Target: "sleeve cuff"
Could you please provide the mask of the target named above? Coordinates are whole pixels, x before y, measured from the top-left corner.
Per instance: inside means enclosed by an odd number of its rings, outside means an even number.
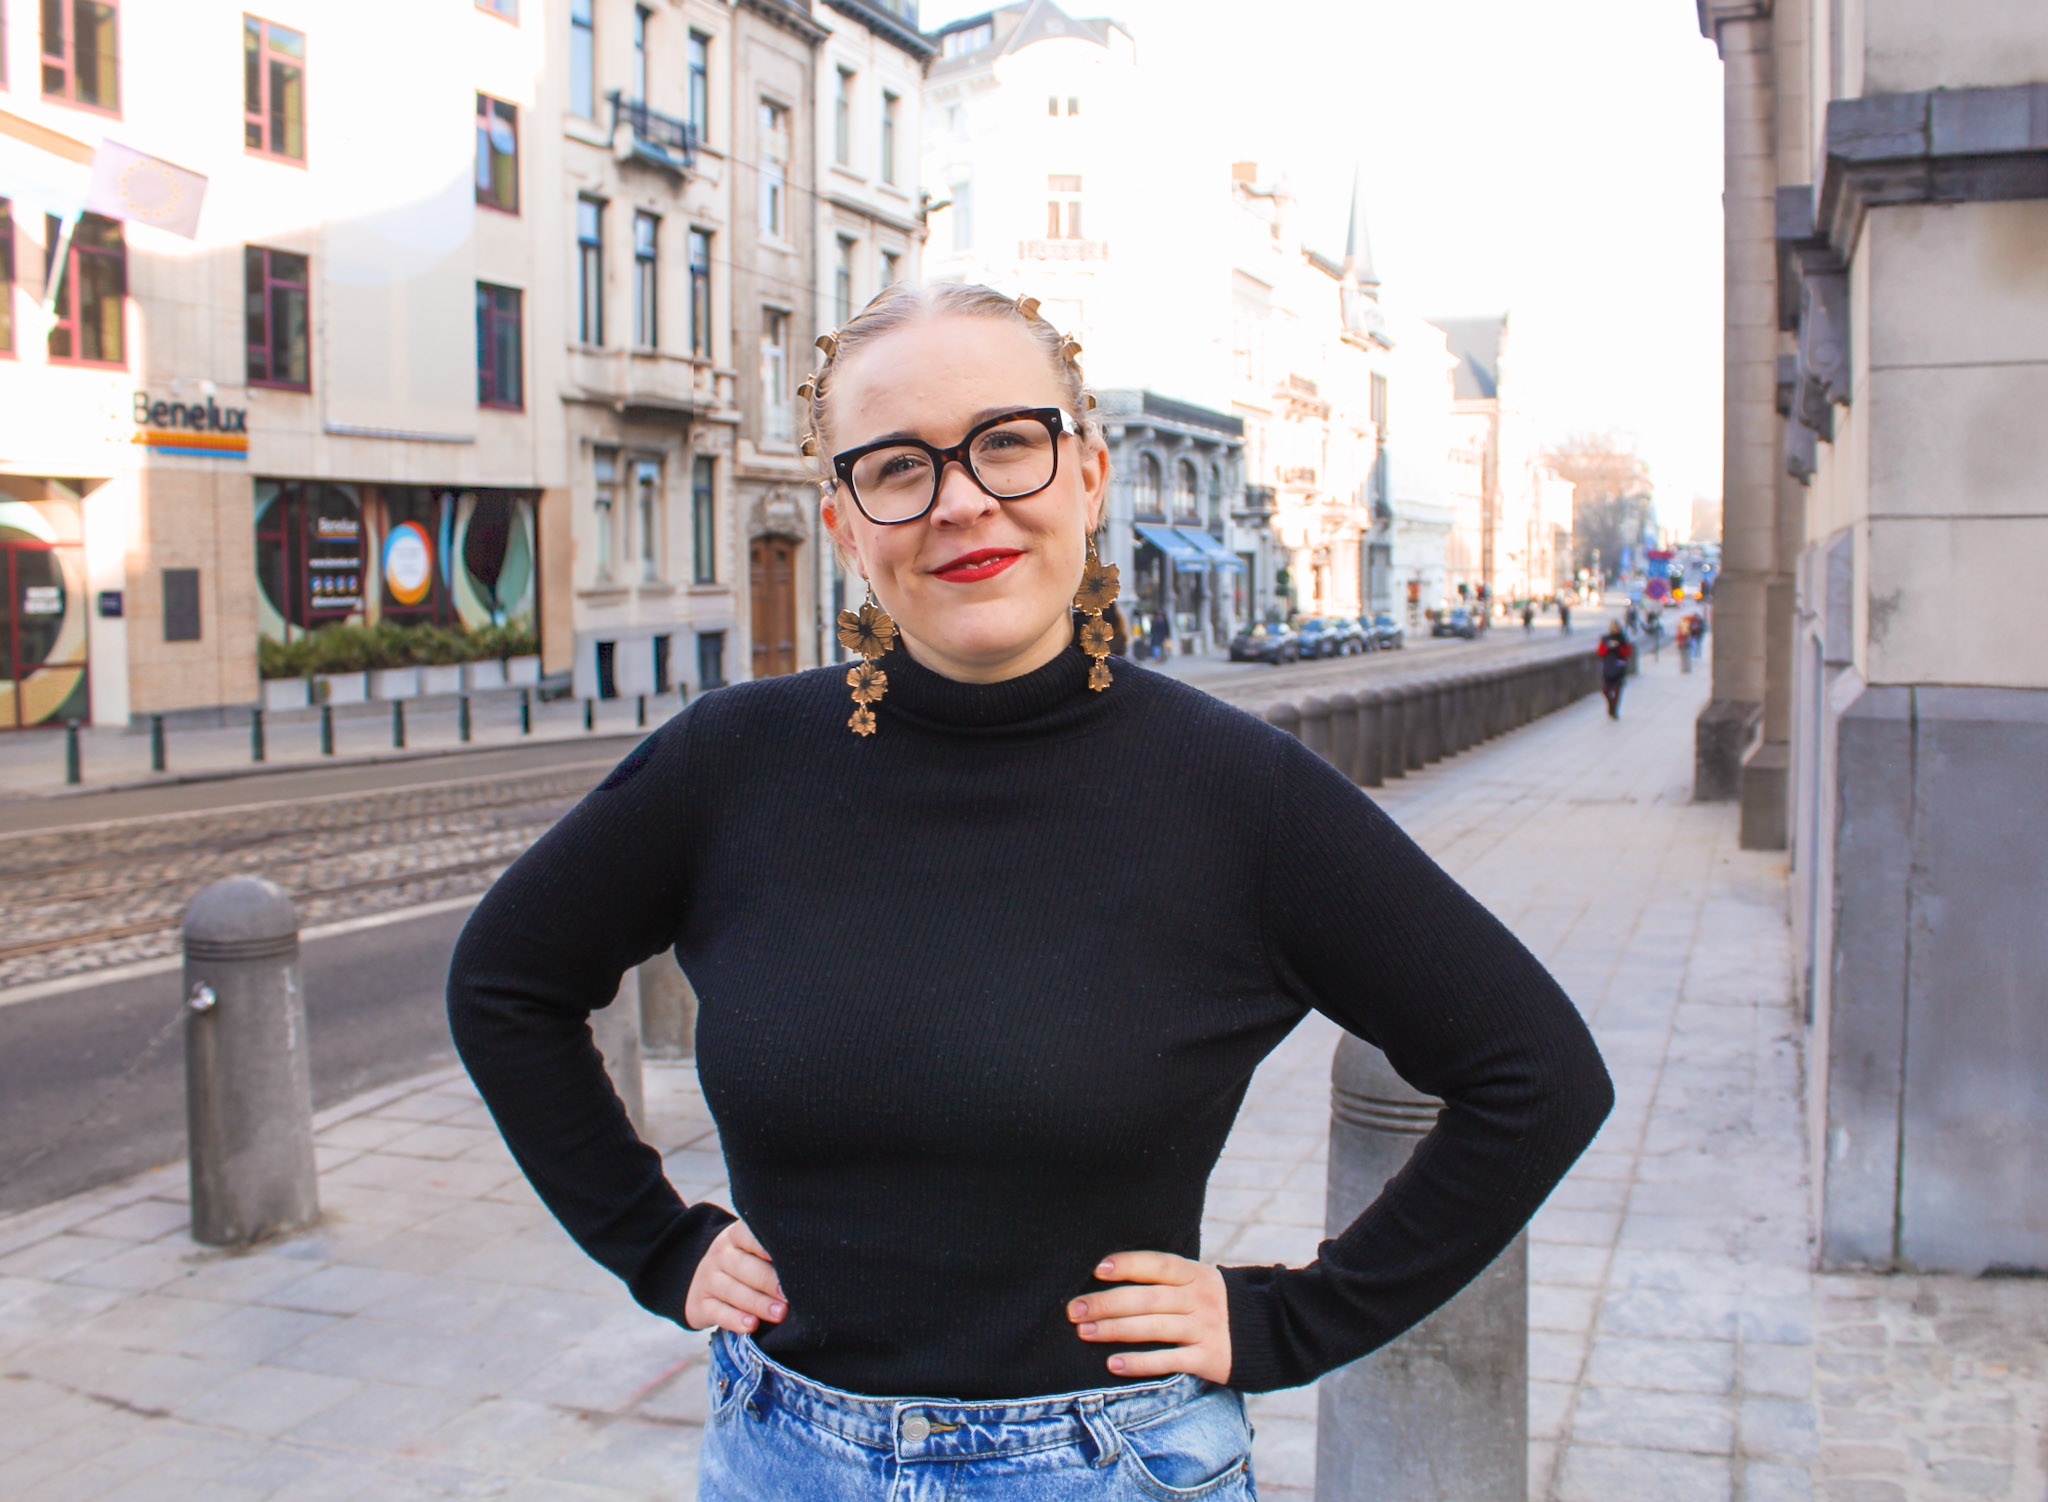
[[[689,1288],[698,1265],[717,1236],[739,1217],[719,1206],[702,1201],[686,1209],[660,1241],[628,1285],[635,1300],[645,1308],[686,1328],[685,1311]]]
[[[1291,1270],[1279,1265],[1263,1266],[1219,1267],[1226,1286],[1232,1357],[1229,1385],[1243,1392],[1256,1393],[1292,1387],[1314,1380],[1315,1373],[1298,1373],[1282,1358],[1274,1324],[1279,1312],[1278,1302],[1273,1296],[1275,1279]]]

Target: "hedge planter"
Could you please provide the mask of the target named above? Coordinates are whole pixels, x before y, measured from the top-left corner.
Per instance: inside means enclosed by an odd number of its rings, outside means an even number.
[[[262,683],[262,706],[267,712],[302,709],[309,707],[311,684],[305,677],[266,679]]]
[[[390,700],[416,697],[420,692],[420,670],[416,666],[374,670],[369,673],[371,695],[378,700]]]
[[[426,665],[418,669],[419,679],[419,692],[423,695],[449,695],[459,693],[463,687],[464,672],[461,664]]]
[[[503,688],[506,683],[505,663],[502,659],[490,658],[462,664],[460,669],[462,686],[471,691],[482,691]]]
[[[317,686],[315,696],[317,702],[332,705],[351,704],[365,702],[368,696],[368,674],[363,672],[318,675],[315,680]]]
[[[538,685],[540,678],[540,658],[537,654],[509,658],[505,660],[506,681],[512,685]]]

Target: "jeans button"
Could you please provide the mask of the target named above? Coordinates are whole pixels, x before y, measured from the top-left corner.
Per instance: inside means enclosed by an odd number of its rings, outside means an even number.
[[[929,1419],[920,1414],[913,1413],[906,1416],[902,1421],[901,1432],[903,1438],[912,1443],[921,1443],[929,1437],[932,1427]]]

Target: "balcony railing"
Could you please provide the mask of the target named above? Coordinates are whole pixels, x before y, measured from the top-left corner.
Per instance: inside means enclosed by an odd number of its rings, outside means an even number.
[[[608,95],[612,110],[612,130],[615,141],[622,124],[630,131],[633,156],[663,169],[683,174],[695,169],[697,137],[694,125],[654,110],[640,100],[628,100],[616,89]]]

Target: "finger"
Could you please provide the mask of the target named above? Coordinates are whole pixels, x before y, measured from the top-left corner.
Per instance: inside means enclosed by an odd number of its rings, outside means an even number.
[[[783,1293],[773,1264],[735,1247],[729,1247],[714,1261],[714,1267],[746,1285],[772,1297],[781,1298]]]
[[[1152,1251],[1119,1252],[1103,1260],[1095,1270],[1096,1277],[1104,1281],[1162,1284],[1183,1284],[1191,1281],[1203,1264],[1168,1253]]]
[[[772,1262],[772,1258],[743,1221],[735,1221],[727,1229],[731,1243],[740,1249],[764,1260]]]
[[[708,1325],[741,1334],[750,1334],[758,1329],[760,1322],[757,1317],[745,1310],[726,1303],[707,1294],[704,1299],[704,1316]]]
[[[1198,1343],[1209,1334],[1203,1322],[1184,1314],[1150,1314],[1136,1317],[1087,1322],[1078,1326],[1078,1332],[1084,1340],[1126,1344],[1160,1342],[1187,1345]]]
[[[1069,1318],[1077,1322],[1087,1319],[1101,1319],[1162,1312],[1191,1313],[1196,1306],[1192,1285],[1164,1284],[1134,1284],[1096,1292],[1071,1301],[1068,1307]]]
[[[1106,1366],[1118,1376],[1144,1378],[1184,1373],[1206,1375],[1213,1364],[1205,1347],[1198,1345],[1184,1345],[1164,1350],[1120,1353],[1109,1358]]]
[[[787,1312],[786,1304],[781,1300],[741,1282],[722,1269],[715,1270],[706,1292],[707,1297],[770,1322],[779,1321]]]

